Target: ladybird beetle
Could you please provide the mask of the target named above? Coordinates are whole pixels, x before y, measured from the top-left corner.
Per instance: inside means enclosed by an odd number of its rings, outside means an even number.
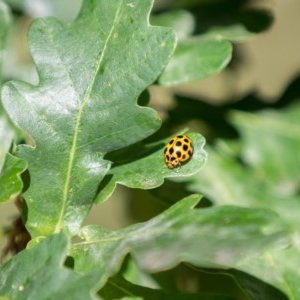
[[[188,161],[191,157],[193,153],[193,145],[191,139],[189,138],[185,135],[177,135],[179,136],[174,136],[166,146],[164,150],[164,156],[165,162],[168,168],[173,169],[181,166],[181,164]]]

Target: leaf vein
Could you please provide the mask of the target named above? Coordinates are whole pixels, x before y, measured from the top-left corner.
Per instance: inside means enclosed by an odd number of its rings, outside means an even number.
[[[95,67],[93,79],[87,89],[85,95],[81,104],[79,108],[76,120],[74,131],[74,135],[68,161],[65,184],[63,190],[62,209],[61,209],[58,221],[56,225],[55,232],[60,232],[61,228],[61,224],[63,223],[63,219],[67,205],[68,196],[69,194],[69,190],[71,183],[71,176],[75,158],[76,150],[78,149],[77,145],[79,132],[79,128],[81,121],[83,110],[85,106],[88,101],[98,73],[102,62],[110,39],[114,30],[115,24],[120,12],[121,7],[124,1],[121,1],[116,11],[114,19],[113,24],[104,44],[103,51],[101,51],[98,62]]]

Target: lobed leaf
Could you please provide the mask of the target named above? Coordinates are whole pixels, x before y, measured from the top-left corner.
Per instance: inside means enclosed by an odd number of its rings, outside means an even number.
[[[33,237],[64,231],[75,234],[86,216],[97,194],[99,184],[110,168],[111,162],[103,158],[107,153],[130,145],[148,136],[157,130],[161,121],[152,109],[136,105],[136,100],[143,90],[155,80],[166,64],[175,46],[175,37],[173,31],[167,28],[149,26],[148,19],[152,1],[99,1],[85,0],[78,18],[71,24],[64,24],[52,18],[36,20],[30,28],[28,40],[31,53],[36,65],[40,80],[36,87],[22,82],[13,81],[6,84],[2,92],[3,103],[13,122],[27,133],[34,140],[34,145],[21,145],[18,149],[18,156],[27,161],[30,178],[30,187],[24,195],[28,209],[27,227]]]
[[[157,272],[171,268],[183,261],[191,263],[197,266],[206,267],[238,268],[246,262],[252,260],[257,253],[270,247],[281,247],[288,243],[282,224],[278,224],[276,215],[267,210],[246,209],[226,206],[206,209],[192,209],[198,202],[199,196],[193,195],[180,201],[160,215],[142,224],[135,224],[129,227],[116,231],[110,231],[94,225],[87,226],[82,229],[80,237],[84,240],[73,245],[71,255],[75,262],[75,271],[86,273],[96,270],[102,270],[102,276],[107,278],[118,272],[125,256],[130,252],[137,262],[140,268],[148,272]]]

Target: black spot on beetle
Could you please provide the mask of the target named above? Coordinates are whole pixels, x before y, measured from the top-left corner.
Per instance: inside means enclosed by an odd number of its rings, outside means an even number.
[[[181,156],[181,151],[176,151],[176,154],[179,159]]]

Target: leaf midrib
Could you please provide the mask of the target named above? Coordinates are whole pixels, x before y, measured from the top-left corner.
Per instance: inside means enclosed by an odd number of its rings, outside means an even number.
[[[116,21],[118,19],[122,5],[123,5],[124,0],[122,0],[119,5],[114,18],[111,29],[104,44],[103,50],[100,55],[98,62],[94,70],[94,74],[93,79],[87,89],[83,99],[82,103],[79,108],[77,116],[72,144],[69,157],[67,168],[65,184],[63,189],[62,206],[58,220],[56,224],[54,232],[56,233],[60,232],[63,225],[63,220],[67,206],[68,195],[69,187],[70,189],[71,175],[72,171],[76,153],[79,129],[83,112],[85,105],[88,100],[95,82],[95,80],[100,69],[101,64],[103,60],[104,55],[106,54],[106,50],[113,32],[114,32]]]

